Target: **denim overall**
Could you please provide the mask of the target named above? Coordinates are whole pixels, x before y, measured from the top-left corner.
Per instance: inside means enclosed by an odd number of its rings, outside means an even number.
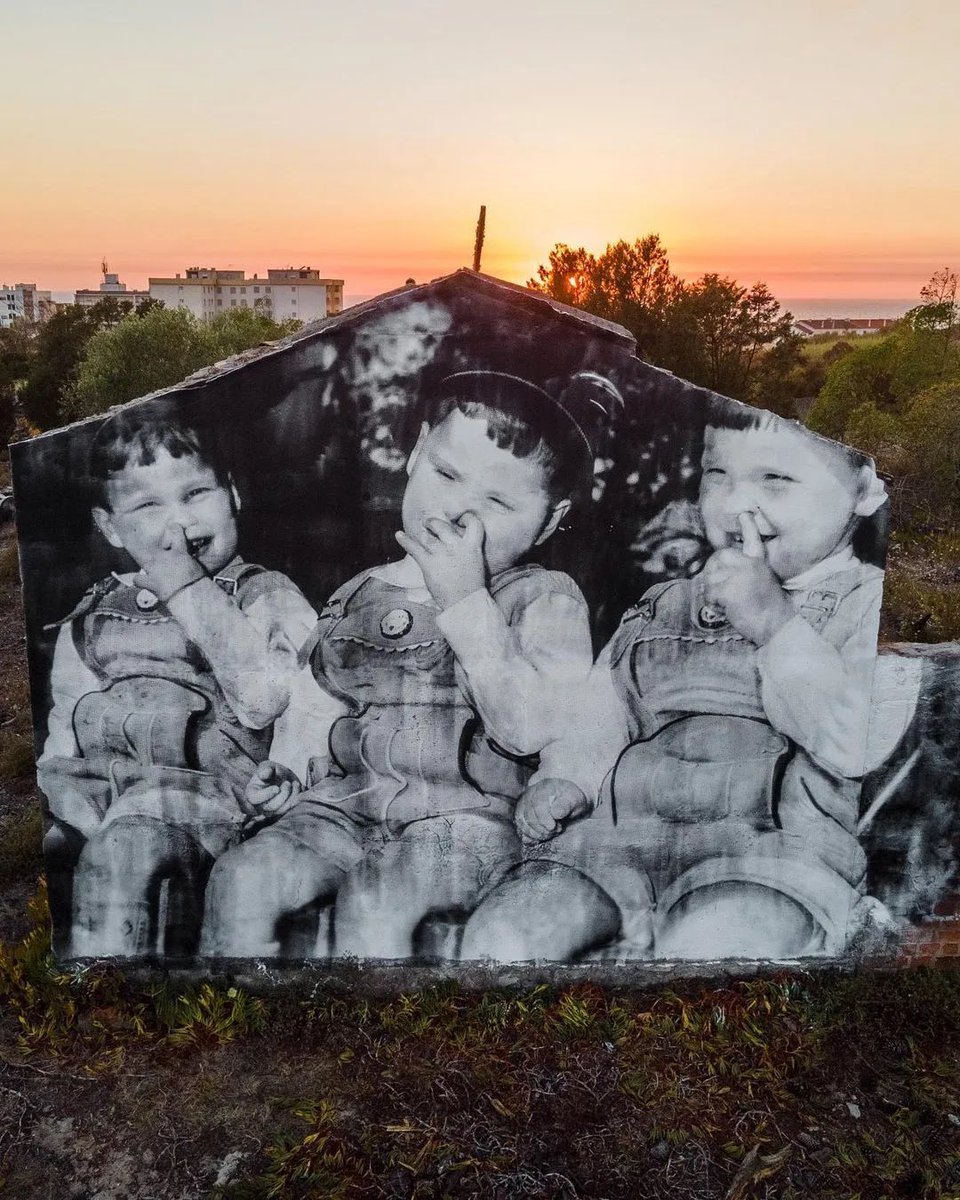
[[[71,874],[69,860],[62,863],[57,888],[72,895],[71,955],[140,954],[152,951],[191,953],[199,928],[203,889],[210,863],[240,839],[244,815],[237,800],[258,763],[267,758],[272,730],[243,727],[230,708],[208,662],[154,594],[111,577],[92,587],[67,619],[79,656],[104,685],[80,698],[72,722],[81,758],[55,757],[40,763],[40,781],[56,824],[48,837],[54,857],[80,833],[85,840]],[[239,607],[251,603],[265,590],[294,586],[285,577],[237,561],[223,569],[214,581]]]
[[[604,799],[620,836],[634,848],[636,864],[645,872],[656,913],[653,929],[662,928],[697,889],[743,884],[775,890],[808,914],[813,931],[809,952],[835,952],[844,945],[865,874],[865,857],[855,837],[859,781],[833,777],[771,725],[761,705],[756,649],[706,600],[701,577],[658,585],[625,615],[611,647],[613,681],[634,725],[647,735],[624,749],[605,787]],[[800,597],[799,614],[821,633],[844,599],[863,582],[862,570],[856,567],[823,580]]]
[[[335,806],[336,812],[360,826],[377,826],[388,838],[421,819],[479,810],[507,824],[535,764],[505,751],[486,735],[458,673],[453,652],[440,631],[434,606],[410,601],[408,591],[364,574],[338,590],[322,611],[309,661],[319,686],[346,702],[350,711],[335,722],[329,737],[331,774],[304,795],[304,800]],[[540,569],[522,566],[503,573],[490,586],[495,597],[512,587],[528,588]]]
[[[153,594],[110,577],[91,588],[74,611],[57,625],[71,624],[74,643],[83,662],[104,684],[79,699],[72,722],[82,758],[54,758],[40,764],[41,781],[54,817],[88,835],[121,816],[142,815],[189,826],[211,854],[219,854],[234,837],[243,816],[236,802],[257,764],[267,758],[272,730],[252,730],[242,725],[230,708],[205,658]],[[214,580],[240,607],[280,581],[289,588],[289,581],[252,564],[234,563],[225,568]]]

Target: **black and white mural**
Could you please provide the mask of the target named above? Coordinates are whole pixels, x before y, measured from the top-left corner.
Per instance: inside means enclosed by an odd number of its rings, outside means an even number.
[[[888,944],[951,885],[956,783],[954,667],[945,657],[876,653],[888,505],[871,462],[798,426],[693,387],[638,360],[626,331],[485,277],[465,272],[352,309],[277,346],[109,414],[12,448],[55,945],[60,957],[547,961],[770,959],[846,955]]]

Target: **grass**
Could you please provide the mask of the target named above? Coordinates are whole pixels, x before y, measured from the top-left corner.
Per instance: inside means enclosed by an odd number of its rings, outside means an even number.
[[[891,538],[884,588],[882,629],[885,639],[933,643],[960,641],[960,537],[954,532],[935,531],[927,533],[898,533]]]
[[[26,810],[11,814],[6,822],[0,823],[0,889],[28,876],[35,878],[42,869],[42,817],[38,806],[31,804]]]
[[[274,1197],[517,1197],[521,1196],[690,1197],[909,1197],[921,1200],[960,1195],[960,972],[948,967],[890,974],[794,975],[627,994],[590,985],[467,994],[451,984],[381,1000],[323,992],[310,999],[252,995],[234,986],[140,987],[107,969],[63,972],[50,958],[42,889],[31,906],[36,926],[22,942],[0,947],[0,1054],[28,1099],[31,1080],[56,1079],[58,1107],[118,1147],[174,1120],[176,1145],[194,1145],[213,1161],[243,1148],[235,1176],[205,1194],[222,1200],[270,1200]],[[37,1167],[27,1141],[6,1151],[8,1181],[26,1180]],[[99,1114],[106,1103],[111,1113],[108,1134]],[[22,1198],[47,1194],[12,1188]]]

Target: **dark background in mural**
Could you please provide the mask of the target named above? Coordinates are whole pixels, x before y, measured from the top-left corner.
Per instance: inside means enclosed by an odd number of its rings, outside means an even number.
[[[623,611],[655,581],[677,572],[637,536],[651,519],[696,500],[703,427],[713,395],[638,360],[625,333],[556,308],[524,291],[465,274],[402,292],[347,313],[275,352],[174,393],[185,420],[212,423],[242,499],[240,549],[246,559],[289,574],[318,609],[335,588],[362,568],[401,556],[395,541],[406,463],[436,384],[455,371],[476,368],[514,372],[559,397],[578,373],[591,372],[613,384],[624,400],[614,419],[594,426],[598,460],[593,502],[582,503],[564,529],[542,549],[542,561],[576,578],[589,599],[597,648],[612,634]],[[93,529],[85,480],[88,447],[100,424],[101,418],[12,448],[38,750],[46,734],[50,664],[56,633],[43,626],[67,615],[87,587],[110,571],[132,569]],[[950,840],[957,818],[952,798],[930,809],[930,788],[956,778],[953,755],[944,775],[927,752],[921,760],[926,782],[914,771],[868,834],[872,891],[901,916],[914,916],[934,905],[953,869]],[[930,693],[912,736],[932,745],[928,724],[945,725],[939,688]],[[882,566],[886,529],[876,524],[876,544],[859,550]],[[862,810],[888,773],[868,781]],[[928,885],[916,890],[918,872]]]
[[[313,335],[224,375],[175,393],[185,419],[212,424],[241,496],[240,549],[246,559],[289,574],[318,608],[335,588],[365,566],[401,557],[395,538],[405,477],[404,467],[437,383],[454,371],[479,368],[517,373],[559,397],[577,373],[591,372],[613,383],[624,399],[612,423],[599,418],[593,429],[598,461],[593,500],[585,500],[540,554],[544,564],[569,572],[583,588],[594,616],[597,646],[608,638],[623,611],[661,574],[645,570],[646,552],[632,548],[638,530],[672,501],[695,499],[707,393],[633,358],[631,342],[608,327],[590,325],[510,288],[465,287],[456,276],[347,313],[320,337]],[[13,448],[29,646],[38,740],[42,746],[49,699],[44,693],[56,633],[43,626],[68,614],[86,588],[113,570],[131,570],[134,564],[109,547],[92,526],[85,480],[88,447],[101,422],[97,419]]]

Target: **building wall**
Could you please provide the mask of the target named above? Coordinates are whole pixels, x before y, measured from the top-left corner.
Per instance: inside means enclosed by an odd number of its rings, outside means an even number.
[[[8,327],[16,320],[22,320],[31,323],[39,323],[45,320],[52,309],[51,293],[47,291],[40,291],[35,284],[17,284],[12,286],[4,285],[0,286],[0,327]]]
[[[51,710],[57,640],[99,638],[107,618],[145,654],[162,635],[178,674],[174,613],[122,579],[130,564],[87,521],[89,445],[100,425],[91,421],[13,447],[33,701],[39,744],[53,729],[94,739],[40,762],[51,819],[47,865],[58,955],[184,958],[203,970],[195,954],[315,962],[348,972],[351,953],[405,981],[407,968],[434,962],[467,980],[477,963],[512,972],[517,961],[545,962],[555,978],[655,968],[662,977],[722,957],[732,962],[847,961],[902,954],[919,960],[960,948],[955,900],[960,769],[960,650],[900,646],[874,662],[884,531],[882,486],[858,470],[857,538],[844,557],[805,581],[794,615],[760,651],[745,631],[752,609],[730,610],[710,593],[718,547],[705,480],[737,446],[805,462],[828,490],[846,456],[786,421],[753,428],[747,409],[642,363],[625,331],[467,271],[351,311],[313,332],[140,405],[163,424],[199,423],[239,491],[240,509],[225,498],[217,520],[234,523],[243,558],[290,578],[322,617],[313,672],[298,677],[296,700],[274,727],[268,753],[312,787],[302,828],[249,830],[224,768],[201,773],[178,738],[200,710],[194,698],[178,722],[173,678],[153,709],[148,688],[93,689],[81,715]],[[573,456],[589,452],[597,472],[563,528],[533,549],[508,607],[495,580],[473,591],[458,637],[452,617],[438,625],[426,578],[388,575],[369,589],[367,569],[397,562],[404,493],[434,459],[410,454],[452,375],[478,371],[477,387],[518,388]],[[724,571],[748,571],[776,589],[777,542],[834,515],[829,495],[786,499],[779,493],[737,511],[758,527],[758,547],[723,533]],[[190,862],[158,900],[152,873],[143,896],[132,882],[159,823]],[[593,813],[566,806],[571,790],[550,791],[537,823],[527,816],[538,753],[541,778],[599,790]],[[107,854],[125,828],[129,842],[107,892],[76,851]],[[563,594],[523,636],[507,636],[545,587]],[[538,639],[564,652],[531,674],[525,657]],[[519,461],[482,434],[473,453]],[[238,846],[253,870],[228,890]],[[609,666],[587,681],[589,661],[607,644]],[[297,874],[302,848],[313,846],[310,871]],[[335,848],[329,872],[310,873]],[[125,738],[96,741],[116,725]],[[474,503],[488,501],[484,474]]]
[[[174,279],[151,278],[149,294],[170,307],[185,307],[200,319],[208,320],[219,313],[234,308],[258,309],[278,322],[292,318],[309,323],[341,311],[343,300],[343,281],[320,279],[319,272],[311,270],[270,270],[266,277],[247,277],[243,271],[218,271],[213,268],[201,268]]]

